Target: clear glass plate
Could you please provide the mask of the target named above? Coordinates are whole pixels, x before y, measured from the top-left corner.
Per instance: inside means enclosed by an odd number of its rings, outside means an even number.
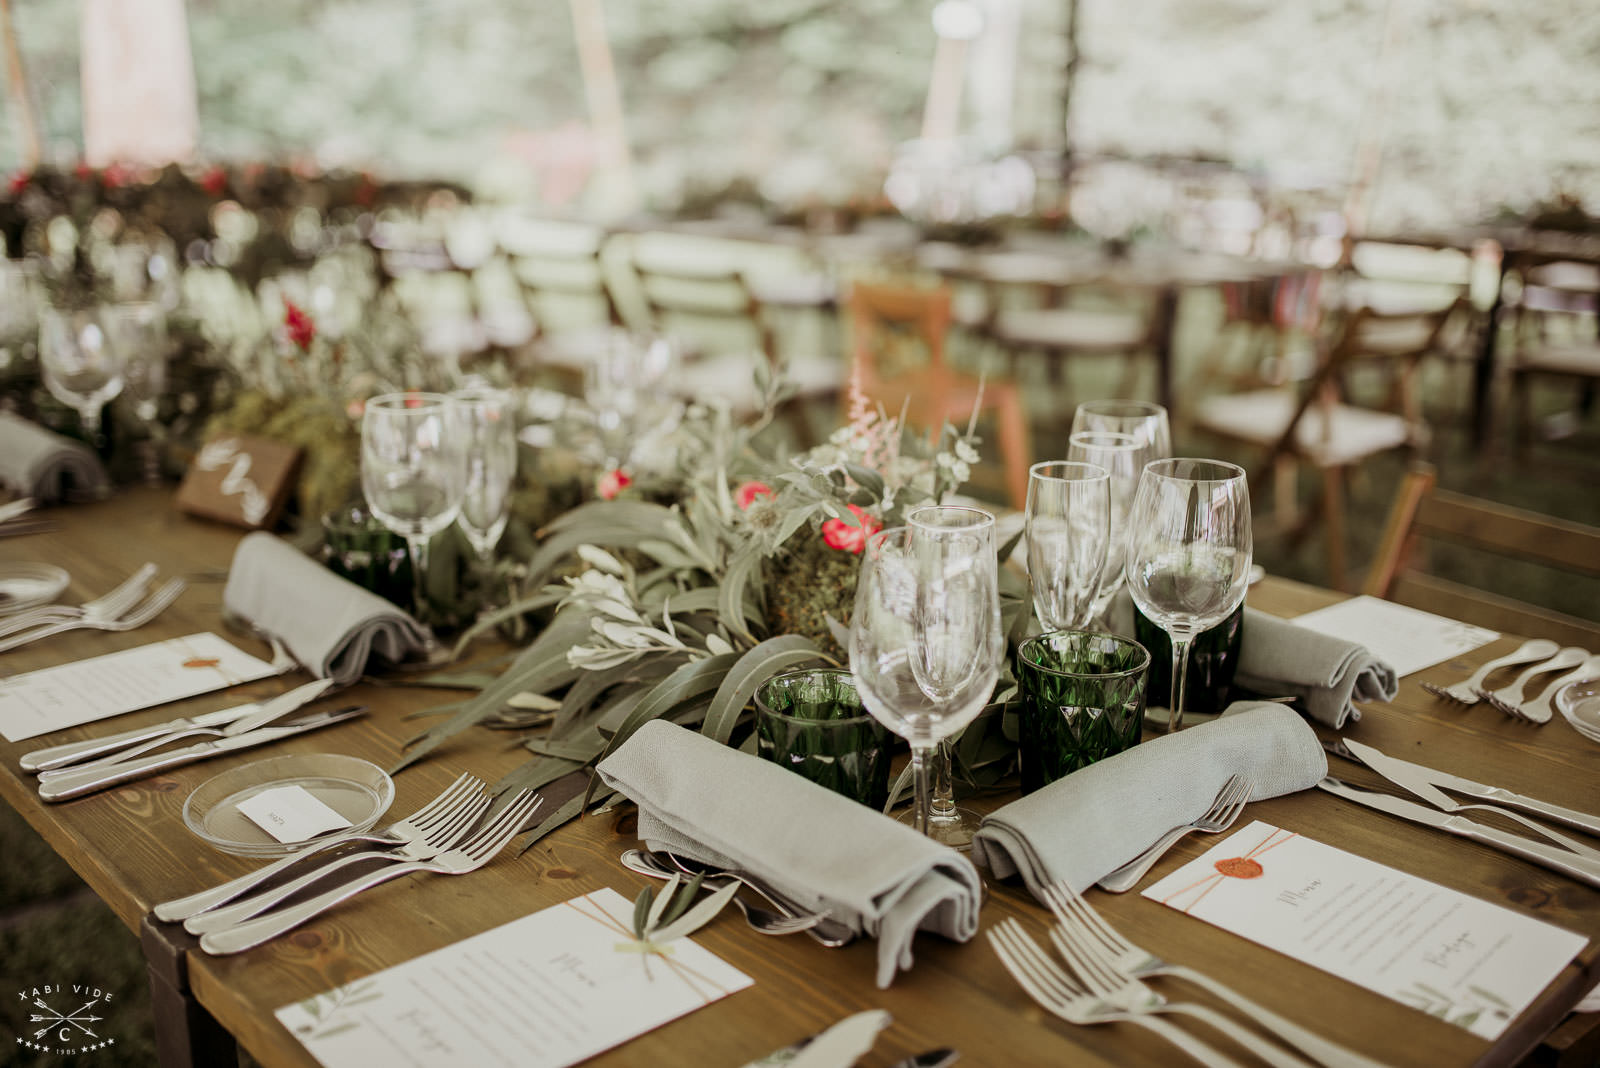
[[[60,567],[41,563],[0,563],[0,616],[54,601],[66,588],[70,580],[68,573]]]
[[[334,833],[360,832],[371,828],[389,807],[394,791],[392,780],[383,770],[365,760],[337,754],[301,754],[269,758],[227,771],[205,782],[190,795],[184,806],[184,820],[192,832],[218,850],[235,855],[262,858],[283,856],[302,848],[307,842],[284,843],[277,840],[238,810],[238,805],[265,790],[298,785],[349,821],[352,826]]]
[[[1555,706],[1575,729],[1600,743],[1600,678],[1575,680],[1561,687],[1557,692],[1554,699]]]

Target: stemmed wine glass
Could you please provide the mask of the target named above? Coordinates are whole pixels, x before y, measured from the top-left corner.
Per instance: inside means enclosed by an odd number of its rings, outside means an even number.
[[[1110,550],[1111,524],[1111,478],[1105,469],[1094,464],[1074,461],[1049,461],[1030,467],[1026,514],[1027,565],[1035,613],[1046,630],[1081,629],[1091,619]]]
[[[1132,434],[1097,431],[1082,431],[1071,434],[1067,459],[1094,465],[1105,470],[1109,476],[1110,506],[1109,542],[1100,583],[1089,617],[1091,621],[1102,619],[1115,595],[1123,588],[1127,524],[1128,515],[1141,473],[1148,462],[1166,457],[1157,454],[1154,443]]]
[[[940,505],[914,511],[906,526],[881,531],[868,540],[851,623],[850,666],[867,711],[910,744],[916,789],[916,830],[933,837],[929,757],[939,741],[965,728],[989,700],[997,676],[1002,652],[993,516],[976,509]]]
[[[441,393],[390,393],[367,400],[363,413],[361,467],[363,492],[369,509],[384,525],[405,538],[412,566],[414,605],[419,615],[423,614],[429,539],[452,524],[460,510],[467,483],[466,436],[462,431],[455,402]]]
[[[45,385],[54,397],[78,411],[84,434],[98,448],[104,405],[120,393],[124,385],[125,352],[116,345],[102,321],[101,309],[70,309],[44,308],[40,317],[40,364]]]
[[[1232,464],[1206,459],[1177,458],[1150,462],[1141,477],[1130,513],[1126,569],[1128,587],[1135,605],[1170,636],[1172,648],[1172,686],[1168,730],[1180,729],[1190,642],[1196,635],[1220,623],[1237,609],[1245,597],[1252,557],[1252,535],[1249,493],[1244,470]]]
[[[664,417],[665,406],[658,391],[677,363],[676,349],[666,337],[636,335],[623,330],[614,330],[607,336],[604,343],[585,365],[584,398],[594,414],[606,465],[611,468],[624,467],[632,454],[636,438]]]
[[[466,437],[467,482],[456,522],[473,548],[481,565],[486,568],[491,564],[493,551],[504,531],[509,518],[511,489],[517,466],[517,448],[512,397],[509,393],[486,386],[470,386],[452,392],[450,396],[457,404]]]
[[[1153,447],[1150,459],[1164,459],[1172,456],[1170,427],[1167,410],[1161,405],[1145,401],[1117,399],[1082,402],[1075,411],[1070,433],[1091,431],[1129,434]]]
[[[166,311],[159,303],[146,301],[121,303],[109,307],[106,325],[114,346],[124,353],[124,395],[133,402],[134,412],[144,427],[145,435],[138,443],[142,474],[146,481],[153,484],[160,480],[160,466],[156,440],[162,429],[157,419],[161,397],[166,387],[169,350]]]

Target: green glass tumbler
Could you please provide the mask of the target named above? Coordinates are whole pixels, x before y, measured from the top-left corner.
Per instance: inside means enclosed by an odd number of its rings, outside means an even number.
[[[1243,629],[1244,604],[1240,606],[1221,623],[1197,635],[1191,640],[1184,698],[1184,716],[1220,714],[1229,704],[1234,676],[1238,666]],[[1167,633],[1134,605],[1135,638],[1149,650],[1152,658],[1149,689],[1158,695],[1171,693],[1171,642]]]
[[[755,691],[757,754],[828,789],[881,811],[887,802],[891,753],[889,730],[869,714],[859,699],[851,673],[842,669],[816,668],[784,672],[766,681]]]
[[[1022,701],[1019,720],[1019,750],[1022,792],[1026,794],[1097,761],[1130,748],[1140,740],[1151,658],[1149,652],[1136,641],[1106,633],[1063,630],[1048,632],[1025,641],[1019,649],[1017,663]]]
[[[325,542],[323,556],[324,564],[335,573],[407,610],[412,602],[412,572],[404,539],[391,531],[362,505],[354,505],[325,514],[321,519]]]

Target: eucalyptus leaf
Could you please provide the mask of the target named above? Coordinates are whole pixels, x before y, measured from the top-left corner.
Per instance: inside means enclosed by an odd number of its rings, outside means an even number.
[[[672,906],[661,917],[660,922],[664,924],[670,924],[683,915],[698,896],[704,880],[704,872],[697,872],[680,893]]]
[[[646,938],[648,931],[648,917],[652,902],[650,889],[648,887],[641,890],[636,898],[632,922],[632,927],[635,937],[641,940]]]
[[[737,881],[731,881],[710,896],[696,905],[674,922],[657,931],[651,932],[650,940],[659,944],[663,944],[692,933],[709,922],[735,897],[741,887]]]
[[[656,929],[668,907],[672,904],[673,898],[682,881],[682,877],[675,873],[667,883],[658,893],[650,909],[644,925],[644,931],[646,935]]]
[[[821,652],[811,640],[800,635],[782,635],[762,642],[742,655],[727,673],[712,699],[701,732],[722,744],[727,744],[737,720],[761,683],[780,671],[822,658]]]

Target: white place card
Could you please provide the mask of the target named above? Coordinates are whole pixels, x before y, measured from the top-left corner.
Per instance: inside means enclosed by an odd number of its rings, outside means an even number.
[[[261,791],[238,803],[235,809],[281,843],[300,843],[330,831],[346,829],[352,825],[348,820],[300,785],[287,785]]]
[[[436,1068],[561,1068],[581,1061],[752,984],[753,980],[686,938],[671,942],[660,955],[638,953],[631,932],[633,904],[609,888],[578,897],[318,996],[277,1010],[277,1018],[325,1068],[369,1068],[374,1064]]]
[[[12,742],[272,676],[278,669],[210,633],[199,633],[28,673],[0,679],[0,735]]]
[[[1360,644],[1393,667],[1398,675],[1404,676],[1483,646],[1499,637],[1496,632],[1374,597],[1363,595],[1293,618],[1295,624],[1317,632]]]
[[[1585,937],[1256,820],[1147,890],[1145,896],[1491,1040],[1508,1026],[1587,944]]]

